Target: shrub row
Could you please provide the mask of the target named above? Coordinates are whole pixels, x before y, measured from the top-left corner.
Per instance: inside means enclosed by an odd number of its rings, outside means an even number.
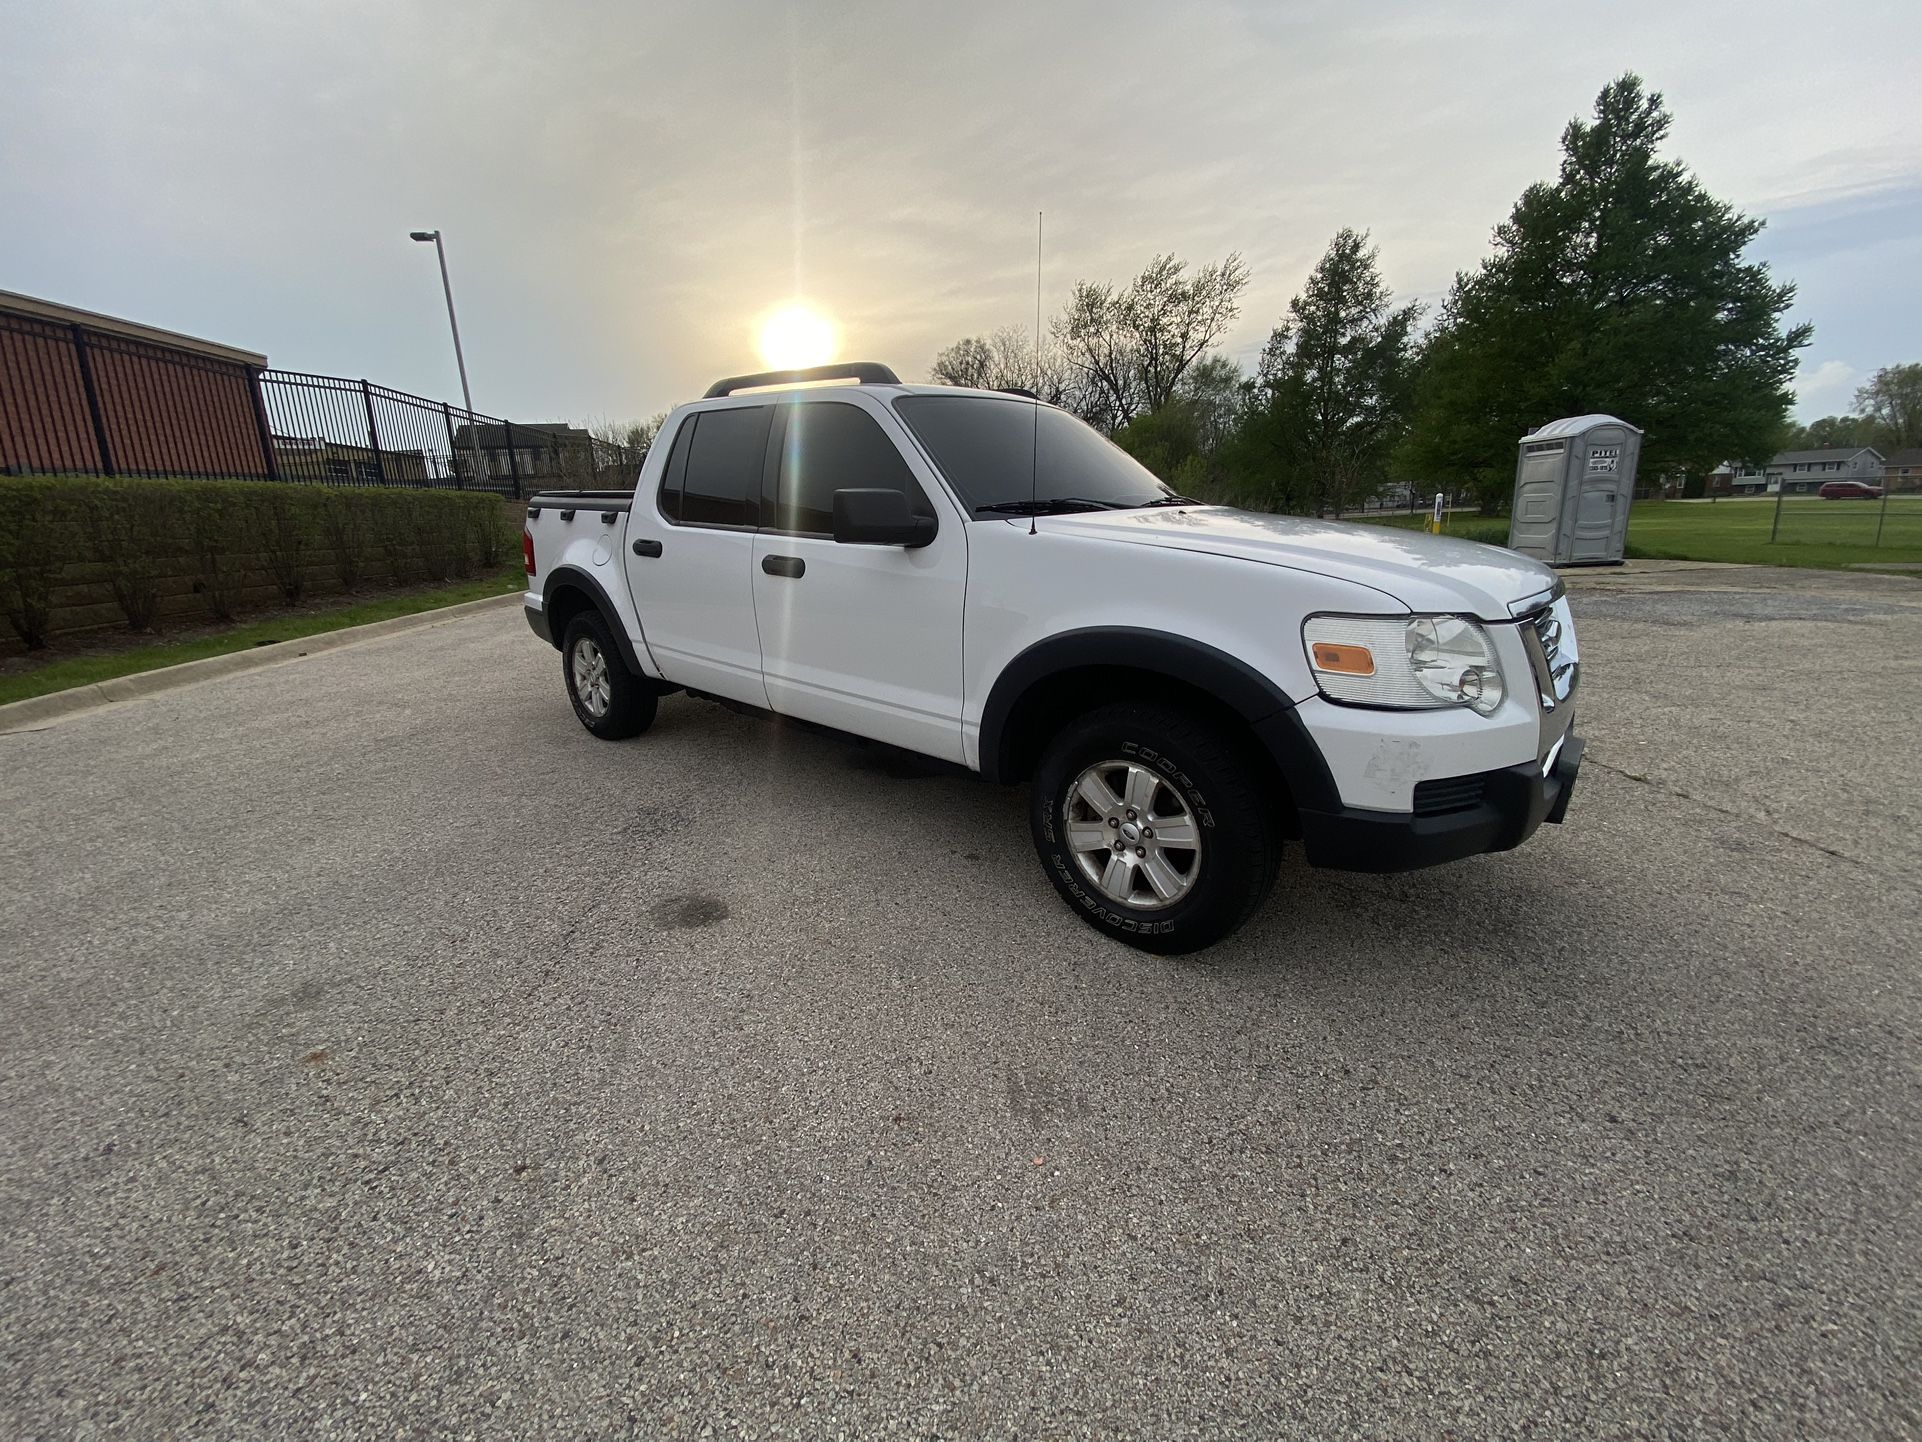
[[[129,629],[146,630],[154,623],[163,577],[187,573],[213,619],[231,620],[241,592],[263,574],[290,606],[302,599],[316,566],[328,567],[343,590],[370,582],[444,581],[500,567],[513,551],[512,531],[505,505],[494,495],[443,490],[350,489],[268,482],[117,478],[0,478],[0,602],[13,629],[29,649],[44,647],[52,620],[55,588],[79,566],[97,565]]]

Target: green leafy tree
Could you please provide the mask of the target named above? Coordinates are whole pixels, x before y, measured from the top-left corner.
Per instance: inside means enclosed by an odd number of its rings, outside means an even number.
[[[1172,400],[1157,410],[1140,415],[1114,433],[1114,441],[1178,491],[1199,498],[1212,498],[1221,491],[1223,451],[1237,427],[1245,379],[1237,366],[1225,356],[1210,355],[1196,362],[1184,375]]]
[[[1782,451],[1849,448],[1872,443],[1873,425],[1863,417],[1852,415],[1822,417],[1805,425],[1789,424],[1776,448]]]
[[[1922,446],[1922,362],[1880,368],[1855,394],[1855,404],[1865,423],[1866,437],[1853,443],[1874,445],[1885,454],[1895,450]]]
[[[1273,509],[1340,513],[1375,492],[1386,478],[1391,454],[1404,435],[1412,398],[1413,330],[1421,311],[1415,303],[1396,306],[1378,267],[1378,252],[1365,233],[1346,228],[1339,231],[1266,345],[1237,442],[1236,457],[1248,499]]]
[[[1473,486],[1492,510],[1510,494],[1518,438],[1556,416],[1607,411],[1643,428],[1642,473],[1704,475],[1723,459],[1760,460],[1772,452],[1784,426],[1797,350],[1808,343],[1810,326],[1781,327],[1795,287],[1774,282],[1767,266],[1742,258],[1763,225],[1710,195],[1682,164],[1657,156],[1672,120],[1661,98],[1628,73],[1601,90],[1592,121],[1572,120],[1563,133],[1559,178],[1529,187],[1494,236],[1494,254],[1456,280],[1424,355],[1416,423],[1402,460],[1409,474]]]

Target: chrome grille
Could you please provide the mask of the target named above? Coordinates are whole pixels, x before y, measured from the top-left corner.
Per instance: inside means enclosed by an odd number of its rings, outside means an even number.
[[[1551,608],[1546,608],[1533,618],[1532,623],[1542,646],[1543,652],[1552,674],[1559,658],[1562,635],[1562,624]]]
[[[1573,689],[1578,667],[1573,657],[1564,655],[1565,628],[1569,624],[1566,618],[1566,602],[1559,600],[1522,618],[1535,644],[1529,647],[1545,709],[1551,709],[1568,698]]]

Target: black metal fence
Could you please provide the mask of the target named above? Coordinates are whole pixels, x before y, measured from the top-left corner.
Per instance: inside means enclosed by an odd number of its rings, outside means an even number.
[[[521,498],[544,486],[613,490],[633,485],[645,450],[596,439],[584,429],[569,426],[520,424],[358,380],[269,369],[261,373],[259,385],[271,446],[274,478],[331,484],[481,489]]]
[[[612,489],[632,486],[645,450],[596,439],[583,427],[515,423],[356,379],[266,369],[79,325],[0,311],[0,474],[81,474],[244,478],[342,485],[478,489],[520,498],[541,487]]]

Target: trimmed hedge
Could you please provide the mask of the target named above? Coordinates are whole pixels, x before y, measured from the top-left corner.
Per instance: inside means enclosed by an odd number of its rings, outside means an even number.
[[[497,568],[512,554],[512,522],[504,503],[490,494],[446,490],[356,489],[269,482],[73,477],[0,477],[0,610],[28,649],[43,648],[56,625],[56,589],[89,581],[105,588],[129,630],[151,630],[161,608],[163,581],[191,576],[193,590],[211,619],[231,620],[246,591],[268,585],[290,606],[312,590],[351,589],[367,580],[440,582]]]

